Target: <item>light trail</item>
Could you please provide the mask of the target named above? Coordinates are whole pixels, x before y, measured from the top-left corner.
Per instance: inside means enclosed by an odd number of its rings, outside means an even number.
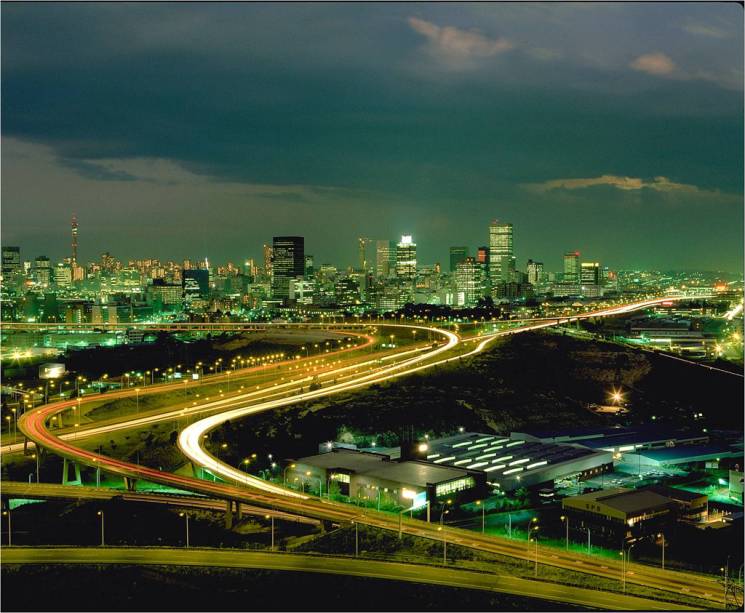
[[[533,552],[526,552],[524,544],[447,527],[441,533],[434,525],[418,520],[392,517],[386,514],[321,500],[256,479],[263,486],[272,485],[272,491],[258,490],[252,481],[250,487],[208,481],[174,474],[118,460],[76,447],[50,433],[45,422],[55,413],[65,409],[64,402],[37,409],[22,416],[19,426],[23,433],[36,443],[74,461],[132,479],[140,479],[220,498],[281,509],[310,517],[339,522],[355,521],[388,530],[401,530],[411,535],[438,540],[446,534],[449,541],[467,547],[522,559],[533,559]],[[688,298],[676,297],[643,301],[570,317],[559,318],[521,328],[508,330],[463,341],[449,339],[447,344],[430,353],[407,359],[400,363],[322,390],[317,390],[312,394],[331,393],[359,388],[379,380],[386,380],[479,353],[495,338],[542,328],[589,317],[614,315],[648,307],[663,301]],[[682,587],[688,595],[720,602],[722,597],[713,578],[635,565],[634,572],[626,581],[679,593]],[[573,553],[566,554],[553,548],[551,556],[541,553],[541,563],[613,579],[618,579],[618,568],[613,564],[602,564],[594,557]],[[468,343],[478,343],[474,349],[462,355],[446,357],[428,364],[421,363],[444,351]],[[297,401],[299,396],[271,401],[279,406]],[[258,405],[233,410],[247,414],[256,409]],[[209,462],[221,463],[207,453]],[[453,334],[434,329],[439,334]]]

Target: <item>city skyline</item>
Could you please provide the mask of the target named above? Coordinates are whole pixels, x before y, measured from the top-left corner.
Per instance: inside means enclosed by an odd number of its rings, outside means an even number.
[[[25,260],[45,253],[55,261],[69,255],[69,218],[74,211],[80,222],[80,259],[87,262],[106,250],[123,259],[205,257],[220,261],[260,260],[262,245],[276,235],[303,235],[317,262],[356,263],[357,237],[394,240],[408,233],[418,241],[420,262],[447,264],[450,245],[488,245],[486,225],[494,217],[514,225],[514,251],[520,268],[531,258],[559,271],[563,252],[574,248],[614,267],[742,271],[742,30],[735,26],[741,8],[731,5],[557,5],[538,9],[530,5],[316,5],[295,8],[267,5],[108,6],[72,5],[40,7],[3,5],[3,245],[21,245]]]

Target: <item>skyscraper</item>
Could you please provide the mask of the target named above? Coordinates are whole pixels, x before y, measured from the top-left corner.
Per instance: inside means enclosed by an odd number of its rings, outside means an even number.
[[[13,275],[21,272],[21,268],[20,247],[14,246],[2,246],[2,276],[6,279]]]
[[[578,250],[573,252],[568,252],[564,254],[564,272],[563,279],[564,283],[579,284],[579,260],[580,254]]]
[[[580,275],[581,289],[583,295],[587,297],[597,297],[601,295],[601,270],[599,262],[582,262],[581,265]]]
[[[477,263],[481,264],[486,268],[488,265],[488,260],[489,250],[488,246],[481,246],[477,248],[477,254],[476,259]]]
[[[490,224],[489,231],[489,274],[491,278],[492,284],[500,282],[510,282],[514,280],[515,262],[513,247],[513,226],[509,223],[499,223],[496,219]]]
[[[484,288],[484,269],[474,258],[468,257],[463,261],[456,264],[455,281],[457,297],[456,303],[459,305],[469,307],[474,305],[483,294]]]
[[[272,247],[268,245],[264,244],[263,247],[264,273],[267,280],[271,282],[272,276]]]
[[[543,282],[543,274],[544,266],[542,262],[537,262],[529,259],[527,263],[527,280],[531,285],[536,286]]]
[[[417,268],[416,249],[416,243],[413,242],[411,235],[403,235],[396,248],[396,276],[400,279],[413,283],[416,277]]]
[[[52,278],[52,272],[51,263],[48,257],[44,256],[39,256],[35,259],[34,272],[34,279],[37,284],[46,287],[50,285]]]
[[[376,276],[379,278],[388,278],[393,270],[395,269],[396,255],[396,246],[394,242],[389,240],[378,240],[376,243]]]
[[[450,258],[450,263],[449,270],[451,273],[456,271],[456,267],[459,263],[464,261],[468,256],[468,251],[469,251],[467,246],[455,246],[450,248],[449,252]]]
[[[272,265],[272,294],[274,298],[289,299],[290,280],[304,277],[305,262],[304,251],[304,238],[297,236],[273,237],[271,267]]]

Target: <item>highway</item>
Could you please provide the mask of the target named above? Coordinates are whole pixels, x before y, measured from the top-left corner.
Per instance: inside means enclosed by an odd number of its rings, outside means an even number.
[[[341,522],[356,521],[381,528],[442,541],[443,536],[450,542],[485,551],[530,560],[535,557],[524,545],[504,538],[488,537],[450,527],[441,532],[434,526],[418,520],[400,520],[393,516],[317,499],[259,480],[220,462],[200,447],[203,433],[230,419],[320,396],[356,389],[377,382],[408,374],[478,353],[497,337],[524,332],[583,318],[615,315],[646,307],[671,298],[660,298],[533,324],[488,335],[465,342],[450,332],[418,326],[406,326],[445,335],[448,339],[446,343],[427,352],[419,352],[390,366],[376,366],[377,371],[351,377],[346,381],[317,390],[294,395],[290,398],[238,397],[229,403],[243,402],[243,406],[214,415],[182,431],[179,441],[181,448],[196,465],[206,467],[228,481],[224,483],[210,482],[172,474],[114,459],[78,448],[48,431],[46,421],[54,414],[66,408],[59,403],[35,410],[22,416],[19,426],[25,435],[42,446],[70,459],[133,479],[142,479],[219,498],[281,509],[315,518]],[[676,593],[684,593],[717,602],[722,600],[721,589],[713,578],[656,569],[632,564],[628,568],[627,581]],[[559,550],[549,550],[538,555],[540,563],[620,580],[620,563],[577,554],[567,554]]]
[[[118,499],[127,502],[135,502],[164,505],[170,507],[221,511],[225,511],[225,501],[196,495],[175,493],[131,491],[85,486],[38,483],[13,482],[3,481],[0,493],[4,498],[34,500],[107,501]],[[290,514],[283,511],[250,505],[241,504],[241,513],[259,517],[272,516],[279,520],[290,522],[318,525],[319,521],[299,515]]]
[[[352,576],[489,591],[610,610],[696,610],[692,607],[615,593],[475,571],[408,563],[341,557],[210,549],[142,548],[100,548],[3,548],[3,564],[77,564],[154,565],[234,568],[319,573]]]

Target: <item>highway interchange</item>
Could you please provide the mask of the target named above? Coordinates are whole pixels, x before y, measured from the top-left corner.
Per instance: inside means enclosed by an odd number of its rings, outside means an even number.
[[[437,525],[340,504],[298,493],[251,476],[219,461],[203,447],[204,435],[226,421],[310,399],[360,388],[477,354],[498,337],[569,322],[580,318],[609,316],[647,307],[671,298],[660,298],[569,317],[529,322],[521,327],[481,335],[467,340],[448,330],[398,323],[399,328],[416,329],[442,338],[443,342],[407,347],[396,353],[366,357],[356,352],[350,360],[336,360],[334,364],[312,374],[297,371],[298,378],[283,381],[188,408],[189,412],[212,413],[184,429],[179,436],[179,447],[196,467],[206,468],[225,482],[209,481],[172,474],[148,467],[136,465],[82,449],[70,441],[70,434],[60,437],[48,430],[48,422],[55,415],[77,403],[69,401],[50,404],[26,413],[19,422],[20,429],[31,441],[68,459],[134,480],[144,480],[229,501],[234,501],[340,523],[358,522],[385,529],[457,544],[488,552],[529,560],[535,555],[523,544],[504,538],[492,537],[450,527],[440,531]],[[627,582],[702,598],[716,603],[722,600],[721,588],[713,578],[669,571],[632,564],[628,566]],[[539,554],[539,563],[620,580],[620,564],[592,557],[546,549]],[[144,420],[175,419],[183,410],[157,415],[134,417],[103,427],[130,428],[152,423]],[[325,382],[320,389],[304,391],[315,375]],[[78,434],[83,436],[96,431],[94,427]]]

